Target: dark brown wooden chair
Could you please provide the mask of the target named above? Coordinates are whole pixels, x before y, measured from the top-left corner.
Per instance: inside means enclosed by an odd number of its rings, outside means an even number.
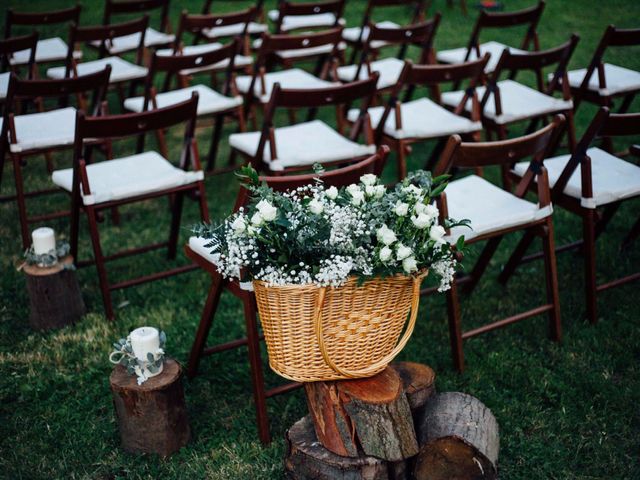
[[[50,152],[74,147],[76,116],[78,111],[87,111],[94,115],[101,113],[101,108],[107,86],[110,70],[108,66],[99,72],[71,79],[53,80],[21,80],[12,72],[5,108],[5,115],[2,125],[2,138],[8,138],[8,151],[13,166],[16,195],[4,198],[17,200],[23,247],[27,248],[30,244],[29,224],[68,215],[68,210],[28,217],[26,205],[26,198],[58,192],[58,189],[26,190],[23,175],[24,158],[40,154],[45,155],[49,172],[53,172],[53,162]],[[56,109],[45,110],[45,99],[57,100]],[[78,97],[78,109],[70,105],[70,96]],[[29,113],[25,108],[33,104],[36,108],[35,113]],[[0,172],[2,171],[5,155],[0,155]],[[87,92],[92,94],[89,105],[86,96]],[[21,114],[16,115],[12,112],[22,109]]]
[[[95,263],[107,318],[113,320],[115,315],[111,298],[112,291],[163,278],[195,269],[197,265],[191,264],[177,267],[161,272],[112,283],[108,279],[106,265],[107,261],[166,247],[168,259],[175,259],[176,255],[184,194],[192,193],[199,199],[200,221],[209,221],[209,217],[203,180],[204,176],[197,153],[197,145],[194,136],[198,99],[195,92],[190,100],[166,108],[141,113],[88,117],[82,112],[77,113],[73,168],[53,171],[52,182],[71,194],[71,223],[70,234],[71,254],[78,260],[78,242],[80,210],[84,210],[87,216],[93,248],[93,261],[76,261],[79,266]],[[106,256],[102,249],[96,215],[99,211],[162,196],[172,196],[172,219],[168,241],[125,250]],[[88,163],[90,152],[84,148],[87,139],[117,139],[135,136],[178,125],[185,125],[185,133],[178,168],[153,150],[121,158]]]
[[[35,63],[35,54],[39,35],[36,31],[30,35],[8,38],[0,41],[0,103],[4,102],[7,96],[10,76],[11,72],[19,73],[18,67],[14,67],[12,61],[15,54],[20,53],[24,51],[28,52],[28,62],[24,64],[26,72],[25,78],[32,79],[36,76]],[[4,140],[0,137],[0,141]]]
[[[532,158],[527,170],[514,193],[499,187],[476,175],[471,175],[450,182],[445,193],[438,200],[441,222],[446,218],[470,219],[472,231],[465,227],[456,227],[447,232],[446,240],[454,244],[460,236],[464,234],[467,245],[488,240],[475,265],[467,276],[454,278],[450,289],[447,293],[447,304],[451,345],[454,364],[457,370],[462,372],[464,368],[463,341],[470,338],[525,319],[545,313],[549,315],[549,336],[556,341],[561,341],[561,325],[551,201],[547,172],[542,162],[542,158],[552,143],[564,119],[558,115],[552,123],[538,131],[518,138],[495,142],[463,143],[458,135],[451,137],[435,170],[434,175],[446,174],[453,168],[481,168],[493,165],[507,165],[526,158]],[[464,285],[469,292],[475,287],[505,235],[517,231],[531,232],[542,239],[544,250],[546,286],[546,303],[521,313],[466,331],[462,330],[457,286]],[[532,182],[536,182],[538,200],[537,204],[524,199]]]
[[[207,171],[213,173],[228,171],[231,167],[214,170],[215,161],[223,125],[225,118],[234,117],[238,123],[238,130],[242,132],[246,131],[244,116],[243,100],[234,87],[232,74],[234,67],[234,61],[241,45],[238,38],[231,43],[203,53],[168,55],[161,55],[159,51],[153,55],[145,86],[144,95],[126,99],[123,106],[126,110],[138,113],[152,109],[162,108],[188,100],[193,92],[197,92],[199,97],[197,114],[199,118],[206,117],[215,119],[208,159]],[[222,64],[226,65],[226,80],[221,93],[202,83],[190,86],[185,72]],[[168,150],[163,130],[159,130],[157,134],[160,146],[160,153],[168,159]],[[155,93],[162,73],[164,77],[161,84],[161,93]],[[171,89],[174,82],[181,88]]]
[[[624,201],[640,197],[640,167],[598,147],[593,146],[598,139],[626,136],[640,135],[640,114],[612,114],[607,107],[601,107],[584,134],[572,155],[562,155],[544,160],[552,188],[551,197],[552,202],[581,217],[583,226],[583,239],[558,248],[558,252],[581,247],[584,259],[586,308],[587,319],[592,323],[597,323],[597,294],[605,290],[640,279],[640,271],[606,283],[597,284],[596,273],[596,255],[595,244]],[[505,284],[520,263],[538,258],[540,254],[524,256],[532,241],[531,234],[524,236],[500,276],[500,280]],[[622,243],[623,249],[629,246],[640,234],[640,215]],[[525,174],[526,168],[521,164],[515,164],[513,172],[518,179]],[[632,146],[629,151],[637,156],[640,152],[637,147]]]
[[[531,49],[535,51],[540,49],[537,31],[537,27],[545,7],[545,2],[541,0],[535,6],[512,12],[491,12],[483,9],[479,15],[468,43],[465,47],[439,51],[436,56],[437,60],[442,63],[453,64],[481,58],[487,53],[492,56],[486,69],[488,74],[494,70],[504,49],[508,49],[513,53],[518,53],[522,54]],[[514,27],[526,27],[525,34],[519,49],[496,41],[491,41],[484,43],[480,43],[480,34],[487,29],[504,29]]]
[[[323,29],[344,25],[345,21],[342,17],[346,0],[330,0],[307,2],[293,2],[286,0],[278,0],[278,9],[271,10],[267,13],[269,18],[275,25],[275,33],[280,34],[289,32],[302,30]]]
[[[221,39],[237,37],[238,35],[252,37],[260,35],[269,31],[268,26],[260,21],[264,15],[264,0],[258,0],[255,6],[250,8],[254,15],[246,22],[242,20],[236,23],[229,22],[223,23],[221,20],[219,24],[210,27],[206,27],[201,31],[202,35],[208,42],[215,42]],[[227,17],[232,18],[235,13],[241,14],[241,12],[228,13],[230,12],[212,14],[211,10],[214,0],[206,0],[203,5],[202,16]],[[249,46],[247,43],[247,53]]]
[[[407,8],[411,9],[412,15],[406,24],[413,24],[423,22],[425,18],[426,4],[426,0],[368,0],[361,24],[357,27],[351,27],[343,29],[343,38],[352,49],[352,53],[349,61],[350,65],[355,63],[359,53],[368,42],[369,46],[369,54],[375,58],[380,47],[388,45],[387,39],[381,39],[371,42],[369,38],[372,24],[380,28],[389,29],[401,27],[397,23],[387,20],[376,22],[374,18],[377,12],[381,10],[385,12],[394,7]]]
[[[349,84],[317,89],[281,89],[279,82],[274,86],[269,103],[265,109],[263,124],[261,131],[232,134],[228,139],[233,152],[237,152],[247,159],[257,170],[282,174],[286,171],[310,170],[314,164],[342,164],[369,156],[376,151],[367,110],[375,93],[377,73],[369,79]],[[318,119],[276,128],[274,122],[276,111],[283,109],[309,109],[311,118],[320,107],[336,107],[338,131]],[[342,135],[344,128],[344,105],[354,104],[358,100],[362,100],[358,116],[354,120],[348,138]],[[364,137],[366,144],[356,143],[361,133]]]
[[[196,263],[211,276],[211,284],[191,351],[187,368],[187,374],[190,379],[196,376],[201,359],[207,355],[247,345],[259,439],[265,444],[271,441],[266,399],[299,387],[300,383],[291,383],[269,389],[265,387],[259,342],[263,337],[258,333],[256,300],[251,284],[223,278],[215,264],[216,258],[205,245],[209,241],[200,237],[191,237],[184,249],[187,256]],[[367,173],[380,174],[388,151],[385,146],[376,154],[358,163],[342,168],[326,171],[319,174],[311,174],[291,176],[261,177],[261,181],[277,191],[287,191],[314,182],[316,178],[321,178],[326,185],[339,187],[358,182],[360,177]],[[208,337],[221,295],[224,291],[228,291],[242,302],[245,321],[246,337],[213,346],[206,347]],[[235,211],[248,202],[248,191],[241,187],[235,206]]]
[[[78,4],[73,7],[55,11],[37,12],[17,12],[12,9],[8,9],[6,13],[4,37],[9,38],[15,35],[15,27],[47,27],[51,25],[73,23],[78,24],[81,10],[81,6]],[[41,64],[64,61],[67,57],[68,47],[64,40],[59,37],[39,39],[36,51],[35,62]],[[30,52],[26,49],[20,52],[16,52],[12,59],[12,65],[18,66],[28,64],[30,56]],[[82,53],[78,51],[76,59],[81,58]]]

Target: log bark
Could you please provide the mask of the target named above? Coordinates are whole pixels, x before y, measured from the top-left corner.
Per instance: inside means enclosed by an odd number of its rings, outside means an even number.
[[[387,465],[385,461],[372,457],[365,456],[349,457],[338,456],[325,448],[318,442],[311,418],[307,415],[297,422],[287,431],[286,436],[287,451],[285,459],[285,470],[287,477],[293,480],[388,480]]]
[[[32,328],[39,330],[63,327],[75,323],[85,314],[85,307],[78,284],[75,269],[64,268],[73,264],[73,258],[66,257],[53,267],[38,267],[34,265],[24,265],[23,270],[26,277],[26,285],[29,296],[30,312],[29,321]]]
[[[437,395],[427,403],[417,429],[421,448],[416,460],[414,475],[416,480],[473,479],[497,479],[497,465],[499,446],[499,434],[497,421],[489,409],[477,399],[469,395],[456,392],[445,392]]]
[[[392,368],[387,367],[383,372],[369,378],[328,382],[317,382],[304,384],[308,404],[318,440],[326,448],[337,455],[354,457],[362,454],[390,461],[400,461],[415,455],[419,451],[410,409],[399,374]]]
[[[137,384],[136,377],[129,374],[123,366],[119,365],[114,368],[110,378],[110,382],[123,450],[135,453],[156,453],[162,456],[168,456],[187,444],[190,439],[190,432],[182,383],[182,369],[175,360],[166,359],[162,373],[145,381],[141,386]]]

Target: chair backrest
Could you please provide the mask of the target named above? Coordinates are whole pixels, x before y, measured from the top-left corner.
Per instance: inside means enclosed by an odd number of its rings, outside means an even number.
[[[39,35],[36,31],[30,35],[8,38],[4,40],[0,40],[0,72],[5,72],[9,70],[11,65],[11,60],[14,53],[25,50],[29,50],[29,60],[27,64],[28,74],[28,78],[32,78],[34,73],[35,55]]]
[[[329,13],[335,15],[335,20],[332,26],[338,26],[344,9],[345,0],[330,0],[319,2],[291,2],[287,0],[280,0],[278,8],[278,17],[275,28],[276,33],[283,33],[283,24],[286,17],[304,16],[325,14]],[[314,28],[312,27],[304,27],[307,28]]]
[[[155,10],[160,10],[160,31],[166,32],[169,27],[169,8],[170,0],[105,0],[105,6],[103,20],[104,25],[112,24],[112,16],[117,15],[125,15],[145,13],[146,14]]]
[[[77,4],[73,7],[54,11],[40,12],[17,12],[12,9],[8,9],[6,13],[5,28],[4,37],[8,38],[12,36],[12,27],[16,25],[31,26],[47,25],[65,23],[79,23],[81,8],[81,4]]]
[[[388,7],[408,7],[412,8],[412,16],[407,23],[410,24],[423,21],[425,17],[425,13],[427,5],[427,0],[368,0],[360,27],[361,27],[359,42],[362,42],[364,37],[364,27],[375,22],[373,18],[375,11],[381,8]]]
[[[258,7],[254,6],[244,10],[229,13],[219,14],[204,13],[202,14],[190,14],[186,11],[182,12],[174,44],[174,52],[183,46],[185,33],[190,33],[194,35],[194,44],[203,37],[201,32],[206,29],[212,29],[217,27],[221,27],[240,24],[244,25],[242,32],[239,36],[245,40],[249,23],[255,21],[259,12]]]

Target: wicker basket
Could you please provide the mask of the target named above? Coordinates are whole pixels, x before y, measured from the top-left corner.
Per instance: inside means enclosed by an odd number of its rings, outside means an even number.
[[[367,377],[382,371],[404,347],[412,334],[418,312],[420,285],[427,272],[412,276],[398,276],[382,279],[375,279],[359,285],[356,278],[351,278],[341,287],[320,287],[312,285],[269,286],[262,281],[254,281],[255,295],[267,346],[270,366],[279,375],[295,381],[308,382]],[[409,321],[402,338],[398,341],[409,314]]]

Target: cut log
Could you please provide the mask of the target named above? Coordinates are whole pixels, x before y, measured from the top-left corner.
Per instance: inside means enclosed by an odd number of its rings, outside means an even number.
[[[421,448],[416,460],[414,475],[416,480],[473,479],[497,479],[497,465],[499,446],[499,433],[497,421],[489,409],[477,399],[469,395],[456,392],[447,392],[436,395],[427,404],[417,429]]]
[[[135,453],[156,453],[162,456],[167,456],[177,451],[189,442],[190,436],[190,429],[188,421],[182,382],[182,369],[175,360],[166,359],[162,373],[145,381],[142,385],[138,385],[135,376],[129,374],[123,366],[117,365],[111,374],[110,381],[123,450]]]
[[[26,279],[27,290],[29,295],[30,311],[29,321],[32,328],[39,330],[63,327],[76,322],[85,314],[85,307],[78,283],[75,270],[67,268],[73,264],[73,258],[68,256],[52,267],[40,267],[33,265],[25,265],[23,269]]]
[[[318,439],[325,448],[338,455],[355,457],[362,454],[390,461],[400,461],[415,455],[419,451],[410,408],[399,375],[394,369],[388,367],[380,373],[370,378],[338,381],[305,383],[307,401]]]
[[[323,447],[317,440],[311,418],[307,416],[297,422],[287,431],[286,436],[287,451],[285,459],[285,470],[287,477],[293,480],[333,480],[337,479],[360,480],[388,480],[387,465],[385,461],[372,457],[365,456],[349,457],[338,456]]]

